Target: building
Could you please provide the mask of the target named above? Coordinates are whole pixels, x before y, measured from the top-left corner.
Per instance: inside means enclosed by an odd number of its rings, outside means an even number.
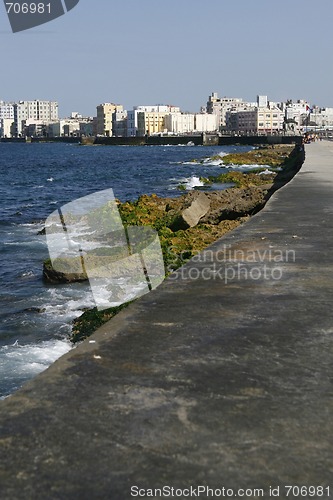
[[[13,131],[14,117],[14,103],[9,103],[2,101],[0,101],[0,137],[11,137]]]
[[[165,122],[165,118],[167,114],[166,112],[154,112],[156,111],[149,112],[145,111],[138,113],[138,135],[140,136],[151,135],[155,135],[166,132]]]
[[[238,134],[257,134],[258,124],[258,108],[252,108],[247,110],[239,111],[229,111],[226,118],[228,131]]]
[[[123,106],[118,104],[110,103],[104,103],[97,106],[97,135],[111,137],[113,134],[113,113],[123,112]]]
[[[318,127],[326,129],[328,128],[332,128],[333,126],[333,108],[321,108],[317,106],[312,106],[314,107],[310,110],[309,111],[309,123],[314,124]]]
[[[113,118],[112,116],[113,121],[112,128],[113,132],[113,136],[120,137],[125,137],[127,134],[127,111],[125,110],[118,111],[120,110],[113,112]]]
[[[201,132],[199,133],[208,132],[215,132],[215,133],[219,131],[220,123],[220,121],[218,115],[214,114],[202,113],[199,113],[195,114],[195,132]]]
[[[165,117],[169,114],[180,113],[180,108],[172,105],[155,105],[151,106],[138,106],[133,109],[133,113],[129,113],[128,124],[128,136],[136,136],[154,135],[167,132],[165,124]]]
[[[129,137],[142,136],[146,135],[147,131],[152,130],[158,130],[159,128],[157,124],[155,124],[155,117],[159,123],[163,114],[165,116],[171,113],[180,113],[180,108],[175,106],[169,105],[153,105],[145,106],[141,105],[135,107],[127,113],[127,136]],[[147,116],[140,118],[140,131],[139,128],[139,113],[148,113],[153,114],[149,117]],[[153,117],[154,112],[161,115]],[[154,125],[151,124],[154,120]],[[159,133],[158,131],[153,133]]]
[[[47,136],[48,124],[47,122],[40,120],[28,120],[25,122],[25,126],[22,135],[29,137],[45,137]]]
[[[229,98],[227,97],[219,98],[217,93],[215,92],[209,96],[207,103],[206,110],[208,114],[215,114],[218,118],[219,129],[222,130],[226,129],[227,121],[227,113],[233,111],[237,111],[242,109],[246,109],[250,104],[245,102],[240,98]]]
[[[0,119],[12,119],[12,122],[14,119],[14,103],[9,103],[2,101],[0,101]]]
[[[268,106],[268,96],[264,95],[258,95],[257,98],[257,107],[262,108],[267,108]]]
[[[12,136],[13,126],[13,119],[9,118],[0,118],[0,137],[5,138],[3,137],[9,138]]]
[[[195,129],[195,115],[188,113],[170,113],[165,116],[165,127],[168,133],[177,135],[181,135],[193,133]]]
[[[87,118],[87,119],[79,121],[79,132],[80,136],[84,136],[86,137],[93,136],[95,135],[94,126],[94,122],[93,118]]]
[[[231,111],[228,116],[228,125],[230,132],[246,135],[250,134],[257,135],[261,135],[281,133],[284,129],[284,112],[276,106],[260,107],[262,106],[240,111]]]
[[[18,103],[14,103],[14,112],[15,134],[17,136],[21,136],[25,134],[25,128],[27,124],[31,125],[35,121],[37,125],[41,122],[47,123],[53,121],[58,120],[58,102],[35,100],[33,101],[19,101]]]
[[[287,102],[282,104],[281,109],[284,110],[285,116],[285,123],[284,127],[286,132],[295,133],[299,133],[303,124],[307,121],[307,118],[309,114],[310,107],[308,102],[304,100],[297,100],[297,102],[293,102],[292,100],[288,100]]]

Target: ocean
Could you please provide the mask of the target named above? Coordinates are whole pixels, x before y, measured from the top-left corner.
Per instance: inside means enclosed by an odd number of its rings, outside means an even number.
[[[183,183],[188,191],[201,184],[199,176],[216,175],[224,171],[217,161],[209,160],[214,155],[237,151],[246,151],[252,148],[239,146],[211,147],[171,146],[116,147],[92,146],[85,147],[73,144],[39,143],[0,143],[0,284],[0,398],[4,398],[19,388],[25,382],[44,370],[59,357],[72,348],[69,338],[72,320],[81,315],[84,308],[95,306],[89,284],[50,285],[42,280],[42,265],[48,254],[45,237],[38,234],[49,214],[64,204],[97,191],[112,188],[116,197],[122,201],[133,200],[142,194],[153,194],[170,197],[183,195],[178,186]]]

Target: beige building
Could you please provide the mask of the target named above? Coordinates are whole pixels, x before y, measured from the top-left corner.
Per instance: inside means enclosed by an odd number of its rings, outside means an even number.
[[[169,114],[180,113],[180,108],[172,105],[159,105],[137,106],[133,108],[133,110],[128,111],[127,118],[127,136],[143,136],[150,133],[160,133],[164,131],[165,125],[161,123],[163,117]],[[139,116],[140,118],[140,128],[139,125]]]
[[[236,111],[247,108],[249,104],[245,102],[240,98],[230,98],[226,97],[220,98],[216,92],[214,92],[209,96],[206,109],[208,114],[213,114],[218,117],[218,121],[219,129],[222,130],[226,128],[227,120],[227,113],[231,111]]]
[[[165,118],[167,114],[166,112],[138,112],[138,136],[150,135],[154,135],[165,132],[166,130],[165,122]]]
[[[118,104],[110,103],[104,103],[97,106],[97,135],[108,136],[113,136],[113,113],[123,112],[123,106]]]
[[[272,107],[258,107],[242,111],[231,111],[227,116],[228,129],[232,132],[243,134],[272,134],[281,132],[283,130],[284,120],[284,112],[276,106]]]

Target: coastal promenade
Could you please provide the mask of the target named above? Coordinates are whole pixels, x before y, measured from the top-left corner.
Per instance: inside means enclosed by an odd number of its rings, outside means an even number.
[[[323,487],[325,490],[303,490],[302,498],[327,498],[333,495],[333,395],[332,372],[333,346],[333,142],[323,141],[306,145],[306,160],[298,174],[272,196],[263,210],[188,263],[157,289],[129,306],[97,332],[0,405],[0,500],[93,499],[127,500],[143,489],[141,498],[160,498],[146,490],[168,486],[185,490],[181,498],[185,498],[188,488],[234,489],[234,498],[242,497],[239,489],[248,490],[247,498],[273,497],[272,487],[276,498],[288,498],[285,486]],[[302,497],[296,488],[289,498]],[[205,491],[200,498],[217,498]]]

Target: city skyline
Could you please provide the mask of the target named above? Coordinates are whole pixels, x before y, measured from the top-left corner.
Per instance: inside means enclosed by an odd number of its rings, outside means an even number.
[[[331,26],[333,7],[331,0],[322,0],[315,5],[308,0],[283,0],[267,9],[267,1],[260,0],[250,3],[245,0],[229,3],[219,0],[203,3],[198,0],[174,0],[161,4],[153,0],[144,0],[140,3],[134,0],[120,1],[99,0],[92,9],[89,0],[82,0],[73,11],[47,25],[17,34],[11,33],[5,11],[0,12],[0,39],[4,48],[2,62],[4,69],[0,89],[0,100],[15,101],[18,96],[28,100],[36,99],[57,100],[60,104],[60,116],[68,116],[73,110],[93,117],[97,103],[110,102],[121,102],[126,110],[143,103],[167,103],[181,106],[184,111],[198,111],[213,90],[222,96],[241,97],[249,102],[258,94],[268,94],[271,101],[281,101],[303,99],[322,107],[333,107],[333,69],[329,63],[333,37]]]

